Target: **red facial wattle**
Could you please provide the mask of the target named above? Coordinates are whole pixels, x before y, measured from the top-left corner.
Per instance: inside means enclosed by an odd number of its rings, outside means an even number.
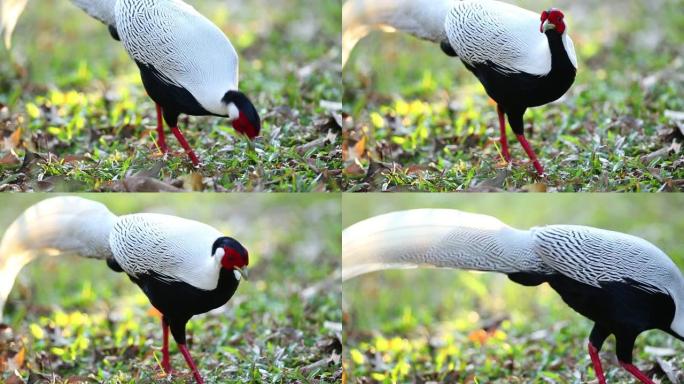
[[[235,130],[245,135],[250,139],[253,139],[258,136],[258,132],[254,125],[241,111],[238,118],[234,120],[232,124]]]
[[[555,26],[555,30],[560,34],[564,33],[566,27],[564,21],[564,14],[558,9],[553,8],[542,12],[541,17],[540,32],[544,34],[544,23],[547,21]]]
[[[247,267],[249,263],[248,255],[243,255],[234,249],[227,247],[223,247],[224,251],[224,255],[221,262],[222,267],[229,270]]]

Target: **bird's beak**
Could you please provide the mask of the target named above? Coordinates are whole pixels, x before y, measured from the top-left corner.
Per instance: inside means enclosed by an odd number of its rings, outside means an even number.
[[[552,23],[547,20],[545,20],[540,27],[540,31],[541,33],[545,33],[546,31],[551,30],[556,28],[555,24]]]
[[[233,270],[235,277],[238,281],[242,279],[240,278],[244,278],[247,282],[248,278],[248,271],[246,267],[243,268],[235,267],[235,269]]]

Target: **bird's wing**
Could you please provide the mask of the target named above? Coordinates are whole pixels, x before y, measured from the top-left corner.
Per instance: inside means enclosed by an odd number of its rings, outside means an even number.
[[[167,281],[181,281],[201,289],[214,289],[218,281],[220,262],[215,260],[212,254],[212,245],[222,234],[213,227],[199,222],[167,215],[143,213],[123,216],[116,222],[109,238],[109,242],[115,260],[127,274],[134,276],[152,273]]]
[[[535,75],[546,75],[551,69],[551,55],[546,36],[539,31],[540,23],[540,15],[516,6],[493,0],[465,0],[455,2],[445,20],[445,28],[449,42],[460,59],[472,65],[481,64],[493,65],[495,69],[505,73],[513,73],[520,72]]]
[[[92,17],[109,26],[116,26],[115,13],[115,8],[116,0],[71,0],[74,4]]]
[[[665,253],[649,242],[636,236],[584,226],[560,225],[531,228],[534,240],[535,251],[550,268],[577,281],[597,287],[603,282],[624,282],[633,281],[638,282],[638,287],[646,291],[668,293],[666,289],[667,282],[677,278],[681,279],[679,270]]]
[[[116,8],[117,29],[122,42],[129,55],[139,63],[153,68],[164,82],[186,89],[210,112],[218,113],[219,103],[227,91],[238,89],[238,57],[234,48],[226,36],[219,28],[189,5],[179,0],[145,0],[141,1],[127,0],[118,0]]]

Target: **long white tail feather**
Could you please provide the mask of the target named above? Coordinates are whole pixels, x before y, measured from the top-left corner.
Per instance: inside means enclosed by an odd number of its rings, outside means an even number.
[[[108,210],[103,204],[78,197],[57,197],[44,200],[28,208],[7,228],[0,242],[0,319],[4,305],[17,275],[25,265],[37,256],[45,255],[49,256],[67,254],[73,254],[85,257],[103,259],[112,256],[109,246],[109,233],[117,217]]]
[[[17,22],[19,15],[23,12],[28,0],[0,0],[0,34],[3,38],[5,46],[9,49],[11,45],[11,36]]]
[[[430,267],[455,268],[484,271],[513,272],[525,270],[536,271],[544,271],[541,261],[532,251],[532,238],[529,231],[522,231],[511,228],[494,217],[446,209],[419,209],[389,213],[371,218],[350,226],[343,231],[343,280],[378,270],[429,266]]]
[[[453,4],[455,0],[347,0],[343,6],[342,64],[345,65],[354,46],[364,37],[373,30],[381,30],[389,32],[397,30],[410,34],[419,38],[435,42],[446,41],[445,18]]]

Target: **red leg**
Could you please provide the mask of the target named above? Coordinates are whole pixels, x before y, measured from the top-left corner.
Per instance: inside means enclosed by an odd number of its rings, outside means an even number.
[[[606,384],[606,382],[599,355],[599,350],[589,341],[588,346],[589,352],[593,365],[599,384]]]
[[[170,362],[169,349],[169,326],[162,317],[163,337],[163,345],[162,352],[163,356],[162,363],[162,367],[167,374],[171,373],[172,370]]]
[[[157,144],[162,153],[167,153],[168,151],[165,141],[164,124],[163,120],[162,109],[160,105],[156,103],[157,119],[157,131],[158,135]]]
[[[197,157],[194,153],[187,141],[181,132],[177,127],[172,127],[171,130],[178,140],[190,158],[194,166],[199,166],[199,161]]]
[[[185,344],[178,344],[178,346],[192,372],[197,384],[203,384],[203,381],[191,356]]]
[[[625,363],[621,361],[620,360],[620,365],[631,374],[640,381],[644,384],[654,384],[654,382],[649,378],[635,366],[631,364]]]
[[[528,156],[533,163],[534,167],[540,176],[544,175],[544,171],[541,165],[538,160],[534,151],[524,136],[525,135],[516,135],[519,142],[520,142]]]
[[[504,112],[501,106],[497,105],[497,110],[499,118],[500,132],[500,140],[502,152],[504,158],[507,162],[511,162],[511,156],[509,152],[507,139],[506,132],[506,125]]]

